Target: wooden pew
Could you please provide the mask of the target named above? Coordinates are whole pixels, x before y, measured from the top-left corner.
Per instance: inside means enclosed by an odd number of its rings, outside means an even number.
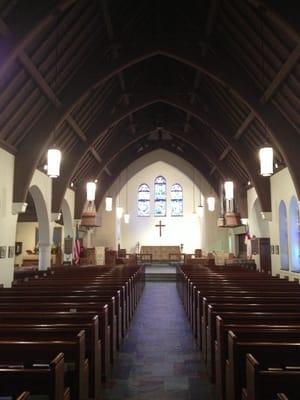
[[[99,339],[99,324],[98,315],[92,312],[77,313],[61,312],[22,312],[17,311],[13,312],[0,312],[0,326],[15,325],[24,325],[22,326],[43,324],[48,329],[67,329],[77,331],[84,329],[85,330],[86,346],[89,362],[90,382],[90,397],[95,398],[95,394],[99,393],[101,376],[101,343]]]
[[[299,399],[300,366],[297,368],[271,368],[268,363],[262,362],[251,354],[247,354],[246,359],[246,363],[247,385],[246,390],[243,390],[243,399],[248,400],[273,400],[278,392],[284,390],[287,395],[289,400],[294,400]],[[286,396],[280,396],[277,398],[286,398]],[[281,361],[284,363],[284,359]]]
[[[211,374],[213,374],[215,360],[214,357],[214,343],[213,339],[216,328],[216,317],[218,313],[224,311],[241,312],[245,311],[260,312],[271,312],[275,311],[282,312],[298,312],[300,307],[300,302],[292,303],[283,303],[283,299],[278,299],[276,303],[268,303],[268,299],[261,299],[260,302],[240,304],[238,300],[233,303],[212,303],[207,306],[208,315],[206,315],[206,310],[203,310],[202,325],[202,354],[205,361],[210,357],[209,362],[212,370]],[[208,344],[209,350],[207,347]]]
[[[282,333],[271,332],[257,333],[259,332],[249,333],[235,333],[229,330],[228,337],[228,358],[226,361],[226,400],[240,400],[242,393],[242,388],[246,386],[246,371],[245,367],[246,361],[246,354],[250,353],[257,357],[262,358],[274,366],[280,365],[280,360],[286,360],[289,365],[299,365],[300,353],[300,331],[292,332],[285,332],[284,337]]]
[[[236,305],[239,307],[245,307],[253,305],[264,306],[271,308],[271,312],[273,308],[272,305],[275,304],[282,304],[279,306],[286,308],[287,305],[291,305],[291,307],[297,307],[297,305],[300,305],[300,297],[296,297],[292,295],[283,297],[281,297],[278,293],[277,296],[271,296],[273,297],[259,295],[247,296],[243,297],[235,296],[225,296],[221,295],[219,296],[203,297],[203,303],[201,321],[201,326],[202,348],[205,357],[206,356],[205,352],[207,347],[208,342],[207,338],[211,332],[211,325],[215,323],[215,315],[223,309],[223,305],[228,304]]]
[[[5,364],[16,363],[23,364],[25,368],[28,367],[32,368],[34,364],[47,364],[48,360],[52,359],[54,355],[63,351],[64,357],[64,361],[72,365],[72,369],[68,371],[66,375],[68,384],[70,387],[72,398],[80,400],[88,400],[88,361],[85,357],[85,331],[80,331],[75,337],[73,331],[72,334],[60,333],[57,338],[49,338],[49,335],[43,338],[36,338],[36,334],[32,333],[32,339],[27,338],[30,334],[25,335],[21,333],[15,333],[10,330],[6,333],[0,334],[0,364]]]
[[[111,364],[116,356],[117,346],[117,330],[118,322],[116,313],[115,302],[115,297],[110,295],[95,295],[91,296],[87,293],[85,296],[69,295],[59,295],[54,293],[43,294],[45,295],[36,293],[28,295],[18,295],[14,293],[14,295],[8,294],[0,296],[0,307],[4,304],[11,303],[15,304],[19,302],[23,304],[27,303],[31,303],[33,304],[37,302],[41,304],[46,303],[48,304],[53,303],[72,303],[73,305],[78,304],[97,304],[101,307],[103,305],[108,305],[108,320],[110,328],[111,337],[110,338],[110,352]]]
[[[227,337],[230,330],[234,331],[238,329],[253,329],[254,326],[257,330],[269,327],[275,329],[279,328],[285,330],[295,326],[300,327],[300,313],[281,313],[277,312],[267,313],[263,312],[253,313],[248,312],[244,313],[226,312],[222,312],[217,315],[216,320],[215,356],[216,388],[219,399],[225,399],[225,363],[228,356],[228,341]]]
[[[64,387],[64,358],[63,353],[59,353],[49,364],[49,367],[39,368],[22,368],[18,367],[12,368],[8,368],[4,366],[1,366],[0,371],[0,396],[17,396],[22,391],[27,391],[34,395],[47,395],[50,400],[70,400],[70,393],[69,389]]]
[[[87,311],[98,315],[99,321],[99,337],[101,341],[101,361],[102,365],[101,367],[102,377],[105,381],[110,375],[111,371],[110,342],[110,328],[108,324],[108,305],[100,306],[96,303],[30,303],[9,303],[1,304],[0,302],[0,314],[3,312],[29,312],[33,310],[38,311],[42,315],[48,312],[54,312],[59,313],[63,312],[66,314],[75,315],[78,313]]]
[[[13,324],[0,322],[0,340],[7,338],[13,338],[19,340],[31,341],[32,340],[38,341],[39,340],[67,340],[72,339],[76,336],[78,332],[84,329],[86,342],[85,347],[86,352],[85,356],[88,361],[89,383],[89,394],[91,398],[100,399],[101,379],[101,353],[100,342],[98,339],[99,328],[98,327],[98,317],[94,316],[92,320],[86,322],[67,324],[65,320],[64,323],[58,323],[48,324],[42,323],[38,324],[29,322],[29,318],[24,322],[15,319]],[[70,360],[65,355],[65,362]],[[87,394],[84,387],[84,395]],[[81,354],[79,350],[76,354]],[[83,378],[86,381],[86,377]],[[86,387],[86,382],[84,384]]]

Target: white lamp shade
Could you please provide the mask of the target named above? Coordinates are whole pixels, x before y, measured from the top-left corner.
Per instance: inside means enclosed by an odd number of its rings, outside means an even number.
[[[212,196],[207,198],[208,210],[212,212],[215,210],[215,197]]]
[[[129,224],[130,218],[130,214],[126,213],[124,215],[124,222],[125,224]]]
[[[86,186],[87,196],[87,200],[89,201],[93,201],[95,200],[96,184],[95,182],[88,182]]]
[[[241,221],[242,225],[248,225],[248,218],[241,218]]]
[[[202,218],[204,215],[204,206],[202,205],[198,205],[200,206],[197,206],[196,212],[199,217]]]
[[[123,207],[116,207],[116,215],[118,219],[121,219],[123,214]]]
[[[47,153],[47,173],[49,177],[53,178],[57,178],[60,174],[61,153],[59,149],[49,149]]]
[[[107,196],[105,200],[105,210],[110,212],[111,210],[112,212],[112,205],[113,201],[112,197],[108,196]]]
[[[233,200],[234,196],[234,186],[232,181],[227,181],[224,183],[225,195],[225,199],[228,200]]]
[[[260,149],[259,153],[260,163],[260,174],[263,176],[271,176],[273,173],[273,148],[271,147],[265,147]]]

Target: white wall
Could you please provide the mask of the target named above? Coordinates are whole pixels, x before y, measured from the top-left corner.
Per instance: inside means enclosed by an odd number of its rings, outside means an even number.
[[[15,246],[16,222],[17,216],[12,214],[13,179],[14,177],[14,156],[0,148],[0,170],[1,170],[0,187],[0,246],[6,246],[6,258],[0,258],[0,284],[3,284],[9,287],[13,279],[14,258],[8,258],[8,246]]]
[[[264,221],[260,218],[254,213],[253,209],[257,196],[256,192],[254,188],[250,189],[247,194],[248,202],[249,228],[251,235],[255,235],[258,237],[265,235],[266,238],[269,233],[271,245],[275,246],[279,244],[279,206],[281,199],[285,202],[287,209],[288,231],[290,226],[289,222],[290,216],[290,212],[289,208],[291,199],[294,195],[297,199],[296,191],[290,174],[287,168],[286,168],[276,173],[270,178],[271,190],[272,221],[268,222]],[[300,278],[299,273],[289,272],[280,270],[280,255],[275,254],[271,254],[272,264],[272,274],[274,275],[278,273],[282,276],[289,276],[290,279],[296,278]],[[289,241],[289,250],[291,253],[291,247]]]
[[[127,170],[128,184],[128,211],[130,215],[130,224],[126,225],[122,220],[120,228],[120,235],[114,211],[110,213],[104,212],[104,200],[100,207],[102,226],[96,229],[94,244],[117,248],[118,236],[121,248],[125,248],[130,252],[135,251],[137,242],[141,245],[177,245],[184,244],[184,252],[194,252],[194,248],[201,248],[207,251],[218,249],[228,250],[228,242],[227,229],[216,228],[216,222],[218,211],[211,213],[206,210],[203,220],[193,216],[193,166],[177,156],[163,150],[157,150],[141,158],[130,165]],[[170,217],[170,198],[167,203],[168,211],[166,217],[153,217],[154,204],[153,195],[155,177],[161,174],[167,179],[167,190],[169,195],[172,183],[179,183],[183,186],[184,204],[184,217]],[[151,193],[151,217],[137,217],[137,188],[142,183],[148,183]],[[120,206],[126,207],[126,174],[124,170],[120,178],[117,178],[113,186],[109,189],[109,193],[115,199],[114,206],[120,201]],[[212,193],[211,188],[202,176],[195,172],[195,206],[199,204],[200,194],[198,186],[200,186],[205,197]],[[161,220],[166,227],[162,228],[162,236],[159,238],[159,230],[155,225]],[[218,201],[216,207],[217,211],[219,207]],[[122,188],[119,194],[119,187]]]
[[[35,247],[35,232],[38,227],[38,222],[17,222],[16,233],[16,242],[22,242],[22,253],[15,257],[15,264],[21,266],[24,258],[30,258],[30,255],[26,254],[26,250],[29,250],[33,251]],[[56,227],[60,227],[62,230],[62,251],[64,244],[64,226],[60,225],[56,223],[52,223],[53,228]],[[52,244],[52,240],[53,236],[51,236],[51,246]],[[52,233],[53,235],[53,230]]]

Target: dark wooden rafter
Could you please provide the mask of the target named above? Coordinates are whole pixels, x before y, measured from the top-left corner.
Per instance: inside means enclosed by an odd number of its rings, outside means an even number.
[[[192,128],[190,128],[189,132],[184,134],[184,133],[179,124],[169,123],[160,128],[154,127],[155,126],[140,129],[133,139],[129,140],[126,134],[118,136],[119,132],[113,132],[113,137],[109,145],[102,149],[103,154],[106,154],[103,160],[102,168],[99,169],[98,175],[91,174],[97,178],[98,178],[104,168],[117,157],[118,157],[121,152],[125,151],[128,147],[155,132],[161,129],[162,132],[166,132],[175,138],[191,146],[192,147],[206,158],[208,162],[215,165],[220,176],[224,179],[232,178],[242,186],[243,186],[243,182],[236,176],[235,172],[230,170],[225,164],[219,162],[219,161],[207,144],[203,136],[199,137],[199,134]],[[115,143],[118,139],[118,149],[116,152]],[[142,122],[145,122],[144,117]]]
[[[11,32],[9,28],[2,18],[0,18],[0,31],[5,37],[5,53],[1,53],[0,70],[0,77],[10,68],[12,64],[18,57],[22,56],[26,47],[34,38],[37,35],[57,18],[57,12],[63,12],[75,2],[75,0],[56,0],[51,2],[36,0],[31,0],[30,5],[30,11],[23,14],[25,17],[22,24],[20,24]]]
[[[161,102],[172,106],[185,112],[189,112],[195,118],[209,125],[219,136],[223,136],[227,141],[231,140],[230,129],[228,126],[228,121],[222,119],[221,115],[211,113],[209,114],[204,114],[199,111],[197,107],[192,105],[177,98],[168,96],[158,96],[154,94],[149,94],[142,99],[140,98],[135,102],[132,101],[129,107],[123,107],[116,113],[112,116],[108,116],[106,121],[102,117],[97,119],[94,124],[87,133],[90,145],[100,136],[114,123],[119,122],[129,116],[129,114],[145,108],[155,103]],[[260,199],[264,211],[270,210],[270,195],[268,182],[260,179],[260,176],[258,175],[255,160],[249,159],[249,153],[247,148],[241,142],[237,145],[233,145],[236,152],[240,158],[240,161],[248,172],[257,188],[258,195]],[[53,213],[56,208],[59,208],[65,192],[76,166],[88,150],[83,144],[78,144],[73,150],[73,158],[68,160],[68,164],[65,164],[59,184],[54,183],[53,189],[55,193],[53,207]]]
[[[20,47],[18,50],[18,57],[21,63],[35,82],[40,89],[44,94],[56,108],[60,108],[62,105],[59,99],[54,92],[50,86],[29,57],[28,56],[23,48]],[[73,130],[82,141],[86,140],[85,134],[71,115],[67,115],[65,120],[67,121]],[[5,34],[9,36],[10,32],[9,28],[0,18],[1,26],[5,25]]]
[[[98,63],[96,67],[93,58],[88,60],[83,69],[77,72],[61,94],[60,98],[63,105],[60,110],[50,109],[39,121],[31,131],[20,147],[20,151],[16,159],[16,176],[23,181],[22,189],[15,182],[14,199],[20,201],[26,196],[28,186],[36,164],[28,159],[29,151],[32,155],[32,142],[36,143],[37,154],[41,155],[51,139],[44,139],[48,137],[49,129],[49,119],[61,123],[64,119],[86,94],[90,88],[101,84],[128,67],[156,55],[162,55],[197,69],[211,78],[216,80],[226,87],[253,110],[257,118],[266,125],[275,143],[280,150],[291,172],[298,193],[300,193],[300,173],[298,173],[298,150],[300,143],[300,139],[295,131],[273,105],[269,103],[262,105],[259,101],[259,94],[247,76],[234,64],[229,61],[226,55],[222,56],[222,63],[219,63],[215,56],[208,54],[203,61],[196,50],[192,45],[181,47],[177,44],[167,44],[162,40],[158,43],[148,46],[144,44],[142,48],[131,49],[131,51],[124,46],[122,50],[122,54],[117,61]],[[25,173],[20,166],[24,165],[24,161],[28,162],[29,167]],[[38,138],[42,127],[46,135],[42,138]],[[253,165],[258,168],[254,159]]]
[[[293,6],[287,8],[285,2],[271,2],[264,0],[247,0],[248,3],[260,10],[263,10],[266,15],[278,26],[284,31],[288,33],[291,38],[296,42],[300,42],[299,25],[295,25],[295,13],[293,14],[293,18],[290,17],[289,12],[294,9]],[[294,4],[295,8],[295,12],[299,15],[297,5],[299,4]]]
[[[99,154],[94,147],[90,147],[89,150],[92,155],[98,163],[98,164],[102,165],[103,164],[103,160],[100,156]],[[111,173],[108,167],[105,164],[104,168],[103,168],[105,172],[109,175],[111,175]],[[92,176],[93,178],[93,175]]]
[[[129,147],[127,151],[123,152],[119,155],[119,159],[115,163],[115,167],[112,172],[113,172],[113,176],[109,178],[102,174],[100,176],[101,186],[100,184],[100,189],[96,194],[96,207],[98,208],[106,192],[112,184],[116,177],[120,174],[122,170],[126,169],[133,161],[132,157],[133,151],[132,147]],[[199,157],[197,156],[197,152],[192,152],[192,154],[187,154],[183,155],[177,151],[173,148],[165,148],[165,150],[175,154],[184,159],[188,162],[197,170],[205,176],[207,173],[207,169],[205,169],[205,164],[199,162]],[[139,152],[135,154],[134,161],[141,157],[157,149],[164,147],[156,143],[154,143],[144,148],[144,150]],[[210,182],[212,186],[216,193],[218,193],[218,182],[216,179],[212,179]],[[77,213],[78,217],[81,214],[84,204],[84,197],[80,207],[78,203]]]
[[[265,90],[262,96],[260,97],[259,102],[263,105],[269,101],[276,92],[280,86],[298,62],[300,57],[300,37],[296,37],[296,45],[289,55],[285,62],[282,65],[280,69],[275,76],[272,81]],[[252,109],[248,115],[236,132],[234,136],[234,140],[238,140],[243,134],[254,120],[255,120],[256,116]],[[230,151],[230,146],[224,150],[224,152],[220,157],[224,158],[228,155]],[[211,174],[215,171],[214,166],[210,173]],[[296,33],[293,33],[294,38]],[[260,1],[255,3],[261,3]]]
[[[211,0],[210,3],[207,20],[205,28],[205,40],[204,44],[201,49],[202,57],[205,57],[208,50],[208,45],[211,34],[212,35],[216,21],[219,7],[220,5],[220,0]],[[199,70],[196,70],[195,75],[193,89],[190,99],[191,104],[193,104],[195,100],[196,96],[195,92],[197,89],[199,85],[200,79],[200,74]],[[188,127],[190,116],[191,115],[187,114],[186,125],[185,123],[184,132],[188,131]]]

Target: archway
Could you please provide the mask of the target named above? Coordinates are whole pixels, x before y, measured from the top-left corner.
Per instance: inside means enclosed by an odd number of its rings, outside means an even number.
[[[255,236],[259,238],[261,237],[268,238],[270,237],[269,229],[269,225],[267,221],[263,219],[261,213],[262,211],[259,199],[256,199],[254,203],[250,213],[251,235]]]
[[[51,266],[51,253],[50,230],[50,226],[48,213],[45,199],[40,189],[35,185],[34,185],[29,188],[29,193],[31,194],[34,204],[36,212],[38,224],[38,247],[39,255],[38,260],[39,270],[45,270]]]
[[[207,252],[213,250],[223,250],[228,251],[228,239],[224,230],[217,228],[216,223],[219,204],[217,199],[215,212],[205,212],[202,222],[193,212],[193,180],[195,184],[195,209],[200,203],[200,190],[203,196],[216,195],[207,180],[196,171],[193,177],[193,166],[181,157],[163,149],[159,149],[148,153],[129,165],[127,173],[121,171],[121,179],[117,178],[109,190],[114,199],[114,204],[118,204],[120,198],[120,205],[126,208],[127,204],[130,217],[130,223],[126,225],[122,219],[120,230],[120,246],[129,252],[137,251],[137,244],[144,245],[184,245],[184,252],[194,252],[195,248],[202,248]],[[96,239],[97,245],[103,245],[115,248],[117,245],[116,222],[115,212],[109,213],[104,211],[104,200],[100,206],[102,222],[102,227],[96,230]],[[161,174],[167,179],[167,215],[161,218],[162,222],[167,227],[162,227],[162,237],[159,236],[159,228],[155,227],[159,223],[160,217],[154,217],[154,182],[156,177]],[[183,215],[171,216],[171,186],[179,182],[183,186]],[[150,192],[150,211],[144,216],[138,216],[138,189],[143,182],[148,184]],[[126,205],[126,182],[128,182],[128,201]],[[195,231],[195,235],[191,234],[191,225]],[[211,228],[206,229],[207,225]]]

